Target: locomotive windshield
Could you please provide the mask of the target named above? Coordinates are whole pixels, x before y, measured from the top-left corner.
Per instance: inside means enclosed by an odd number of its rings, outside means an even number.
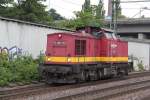
[[[113,32],[112,35],[113,39],[115,39],[116,41],[117,38],[115,34]]]
[[[92,32],[93,35],[97,37],[99,37],[103,36],[103,34],[100,30],[100,32]]]
[[[111,39],[115,39],[116,41],[116,37],[115,34],[110,32],[106,32],[106,34],[105,32],[106,38]]]
[[[106,38],[110,39],[114,38],[112,36],[112,33],[107,33],[109,32],[105,33],[106,37]]]

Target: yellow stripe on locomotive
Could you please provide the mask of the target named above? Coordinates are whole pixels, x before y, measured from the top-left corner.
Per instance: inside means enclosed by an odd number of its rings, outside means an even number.
[[[46,62],[56,62],[69,63],[67,62],[75,63],[79,63],[77,62],[81,63],[83,63],[87,62],[85,63],[92,62],[128,62],[128,57],[48,57],[47,55],[46,60]]]

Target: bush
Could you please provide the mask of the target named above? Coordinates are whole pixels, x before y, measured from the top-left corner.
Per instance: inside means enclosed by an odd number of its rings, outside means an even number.
[[[139,69],[139,71],[144,71],[144,64],[143,66],[142,62],[138,63],[137,65]]]
[[[12,83],[22,82],[25,83],[32,82],[30,81],[37,80],[39,78],[38,75],[38,69],[37,71],[38,63],[36,61],[35,62],[31,56],[23,56],[17,57],[17,58],[10,61],[8,59],[8,55],[0,54],[0,86],[4,86],[9,84]]]
[[[8,84],[11,80],[12,73],[11,72],[8,68],[2,67],[0,67],[0,86],[7,85],[8,85]]]
[[[42,64],[43,64],[45,59],[45,55],[44,54],[40,54],[38,57],[38,59],[36,59],[37,63]]]

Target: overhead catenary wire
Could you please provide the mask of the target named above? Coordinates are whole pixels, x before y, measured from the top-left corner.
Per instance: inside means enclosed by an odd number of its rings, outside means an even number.
[[[72,10],[68,9],[58,5],[54,4],[51,3],[51,5],[57,6],[59,8],[66,10],[66,12],[71,12],[72,14]],[[52,8],[53,8],[53,7],[52,6]]]
[[[131,17],[132,18],[133,18],[138,15],[145,10],[142,10],[140,11]]]
[[[150,8],[141,8],[142,10],[131,17],[128,21],[132,20],[130,19],[133,18],[145,10],[150,10]]]
[[[51,6],[51,0],[49,0],[49,6],[48,4],[50,10]]]
[[[51,9],[51,7],[53,8],[52,5],[54,6],[57,6],[58,8],[64,9],[66,12],[71,13],[74,11],[62,6],[63,6],[57,5],[51,2],[51,0],[49,0],[49,5]],[[124,4],[124,3],[136,3],[139,4],[143,2],[150,2],[150,0],[132,0],[132,1],[130,1],[128,0],[128,1],[120,0],[120,3],[123,3]],[[61,0],[69,4],[74,5],[74,6],[81,6],[82,7],[82,5],[81,4],[71,0]],[[134,8],[122,8],[122,9],[134,9]],[[140,9],[140,8],[137,8],[137,9]],[[136,9],[136,8],[135,8]]]
[[[73,5],[79,6],[83,6],[82,5],[71,1],[72,0],[67,1],[69,0],[63,0],[63,1]]]
[[[138,10],[136,9],[142,9],[140,8],[122,8],[120,9],[125,9],[136,10],[134,9]]]
[[[49,5],[48,3],[49,8],[53,8],[52,5],[57,7],[60,8],[67,10],[69,12],[73,12],[73,11],[67,8],[61,6],[54,3],[50,0],[48,0]],[[69,0],[70,4],[81,6],[83,6],[76,3],[72,3],[74,2],[70,1]],[[62,0],[65,1],[66,3],[66,0]]]
[[[136,0],[132,1],[122,1],[119,3],[137,3],[135,4],[140,3],[146,3],[144,2],[150,3],[150,0]],[[145,10],[150,10],[149,8],[145,7],[141,8],[136,8],[141,10],[140,11],[130,18],[133,18],[139,14],[140,13],[144,11]],[[128,8],[131,9],[137,9],[135,8]],[[129,9],[127,8],[121,8],[124,9]],[[130,19],[129,18],[129,20],[130,20]]]
[[[115,32],[117,31],[117,11],[118,9],[117,4],[120,3],[135,3],[146,2],[150,2],[150,0],[136,0],[132,1],[134,0],[130,1],[125,1],[119,0],[121,1],[116,0],[112,0],[112,9],[113,7],[112,12],[112,18],[111,23],[113,24],[110,24],[114,26],[110,28],[112,28],[116,31]],[[141,12],[141,8],[140,10],[140,14],[143,10]],[[137,15],[138,14],[134,15],[133,17]]]
[[[135,2],[137,6],[137,4],[140,5],[142,4],[140,3],[146,3],[144,2],[149,3],[150,3],[150,0],[138,0],[126,1],[121,0],[120,3],[124,4],[129,3],[131,3],[135,4]]]
[[[120,1],[120,3],[137,3],[146,2],[150,2],[150,0],[134,0],[132,1]]]

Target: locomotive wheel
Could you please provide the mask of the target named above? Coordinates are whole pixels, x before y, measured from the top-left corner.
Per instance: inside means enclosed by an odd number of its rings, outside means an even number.
[[[51,84],[51,80],[50,82],[51,78],[51,74],[48,72],[46,72],[46,75],[45,80],[47,84]]]
[[[118,72],[117,76],[120,78],[123,78],[124,77],[124,73],[122,72]]]
[[[81,81],[85,82],[86,80],[86,72],[83,70],[81,73]]]
[[[97,75],[98,75],[98,79],[101,80],[102,78],[102,73],[99,69]]]
[[[42,79],[46,79],[47,75],[47,74],[44,70],[42,73]]]
[[[96,70],[92,70],[94,71],[90,71],[94,74],[91,76],[90,75],[90,80],[93,81],[94,80],[98,80],[99,78],[98,74]]]
[[[128,69],[125,69],[125,75],[128,76]]]

